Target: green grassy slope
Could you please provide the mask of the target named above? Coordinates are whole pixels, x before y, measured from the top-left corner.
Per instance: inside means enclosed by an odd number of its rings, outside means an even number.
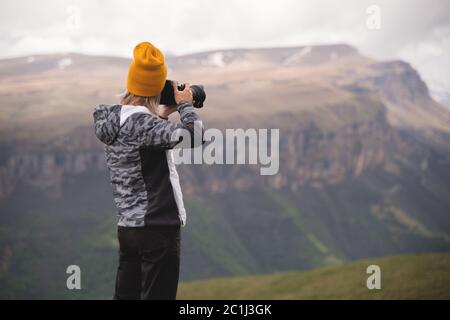
[[[179,288],[178,299],[450,299],[450,253],[439,254],[405,255],[359,261],[338,266],[322,268],[304,272],[289,272],[247,277],[221,278],[183,283]],[[367,277],[366,268],[373,263],[381,267],[381,290],[369,290],[366,286]]]

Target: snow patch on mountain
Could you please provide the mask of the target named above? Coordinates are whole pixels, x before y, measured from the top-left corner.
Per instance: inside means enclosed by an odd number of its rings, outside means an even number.
[[[221,67],[225,66],[224,58],[224,54],[221,52],[217,52],[210,54],[208,57],[207,64],[212,66]]]
[[[312,49],[312,47],[308,46],[303,48],[302,48],[297,52],[293,54],[284,60],[284,63],[287,64],[295,63],[300,61],[306,56],[311,53]]]
[[[64,58],[59,60],[57,65],[58,69],[62,70],[73,64],[73,60],[70,58]]]

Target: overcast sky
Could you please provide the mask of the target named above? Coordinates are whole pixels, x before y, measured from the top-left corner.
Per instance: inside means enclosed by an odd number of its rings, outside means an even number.
[[[130,56],[134,45],[143,40],[153,42],[167,53],[178,54],[214,49],[245,47],[288,46],[331,43],[347,43],[355,46],[363,53],[379,59],[405,59],[418,69],[424,78],[433,88],[450,90],[450,1],[446,0],[343,0],[339,1],[263,0],[191,0],[187,1],[177,0],[140,1],[48,0],[32,1],[20,0],[0,0],[0,58],[55,52],[74,52],[126,56]],[[373,23],[374,11],[367,12],[369,5],[376,5],[380,10],[380,29]],[[367,26],[368,18],[372,29]]]

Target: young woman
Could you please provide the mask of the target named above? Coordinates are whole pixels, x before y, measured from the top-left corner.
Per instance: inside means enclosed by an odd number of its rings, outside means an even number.
[[[95,134],[105,145],[105,152],[118,213],[119,262],[114,299],[175,299],[179,276],[180,250],[180,227],[186,224],[186,215],[178,175],[175,167],[171,150],[180,140],[173,140],[173,133],[177,130],[186,130],[194,140],[194,122],[199,120],[192,105],[192,96],[187,83],[183,91],[179,91],[174,83],[176,106],[159,106],[159,97],[166,81],[167,69],[162,52],[147,41],[135,46],[133,60],[129,68],[127,84],[127,91],[120,104],[109,106],[103,104],[94,109]],[[180,115],[181,123],[177,124],[168,121],[169,114],[177,111]]]

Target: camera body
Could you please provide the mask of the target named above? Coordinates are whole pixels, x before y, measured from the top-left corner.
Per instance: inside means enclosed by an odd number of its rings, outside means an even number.
[[[172,86],[173,80],[166,80],[165,85],[161,93],[160,104],[167,105],[176,105],[174,94],[173,85]],[[202,85],[191,85],[190,88],[193,98],[193,106],[196,108],[202,108],[203,104],[206,99],[206,94]],[[180,84],[177,86],[179,91],[184,90],[186,84]]]

